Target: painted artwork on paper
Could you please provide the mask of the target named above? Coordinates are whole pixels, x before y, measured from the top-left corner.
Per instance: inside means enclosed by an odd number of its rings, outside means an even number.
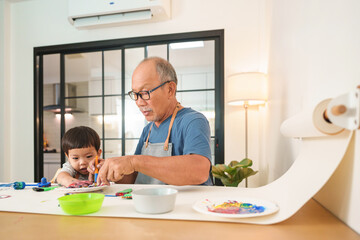
[[[212,204],[208,206],[207,205],[208,211],[216,213],[235,214],[246,214],[261,213],[265,211],[265,207],[263,206],[259,206],[254,204],[248,203],[244,203],[233,200],[229,200],[218,205]]]
[[[263,216],[276,213],[279,209],[278,205],[271,201],[265,199],[253,198],[239,197],[231,198],[222,197],[218,198],[206,198],[198,201],[193,204],[193,209],[201,213],[219,217],[234,218],[243,218]]]

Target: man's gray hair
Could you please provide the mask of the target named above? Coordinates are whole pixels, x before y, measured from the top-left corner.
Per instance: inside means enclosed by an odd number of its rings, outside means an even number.
[[[155,64],[157,73],[159,74],[161,84],[162,83],[168,81],[176,82],[175,83],[177,86],[177,77],[176,72],[172,65],[166,60],[159,57],[151,57],[143,60],[141,63],[144,63],[149,61],[153,61]]]

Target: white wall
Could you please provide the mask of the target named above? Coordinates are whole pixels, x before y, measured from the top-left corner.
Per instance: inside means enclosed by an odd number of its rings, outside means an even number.
[[[5,1],[0,1],[0,14],[0,24],[0,89],[0,160],[0,181],[4,181],[10,177],[9,166],[10,168],[10,148],[9,150],[11,136],[10,135],[10,93],[10,71],[9,67],[10,55],[9,47],[10,41],[10,4]]]
[[[360,1],[356,0],[311,0],[306,1],[290,0],[273,0],[270,10],[272,16],[270,25],[271,30],[269,62],[270,96],[268,112],[268,121],[267,142],[271,143],[266,146],[266,151],[269,161],[269,181],[274,180],[285,172],[293,162],[288,159],[295,159],[298,149],[297,140],[285,139],[277,134],[278,128],[283,120],[299,112],[303,109],[314,105],[323,99],[337,96],[354,89],[360,82],[360,19],[359,15]],[[358,206],[360,199],[360,154],[359,132],[356,136],[340,166],[331,179],[315,198],[356,231],[360,233],[360,214]]]
[[[33,181],[33,47],[71,43],[141,36],[208,30],[225,29],[225,76],[237,72],[266,71],[269,62],[269,105],[259,111],[250,110],[249,143],[249,157],[255,161],[254,169],[261,171],[258,175],[250,178],[250,187],[265,184],[279,177],[289,168],[296,156],[298,149],[297,142],[281,136],[279,130],[282,121],[324,98],[331,97],[348,91],[360,83],[360,70],[358,66],[360,55],[360,19],[356,11],[360,8],[360,2],[356,0],[308,0],[304,1],[292,0],[227,0],[226,2],[218,0],[173,0],[173,18],[169,21],[92,30],[78,30],[70,25],[67,20],[67,0],[33,0],[29,1],[14,1],[11,5],[11,18],[7,20],[8,7],[6,1],[0,1],[0,31],[1,35],[0,56],[0,93],[1,97],[0,112],[0,152],[4,151],[7,158],[0,157],[0,181],[12,181],[16,180]],[[343,164],[316,198],[359,233],[359,215],[354,206],[360,202],[359,190],[359,141],[355,141],[352,152],[348,153]],[[227,163],[233,159],[240,160],[244,155],[243,110],[225,105],[225,159]],[[321,194],[329,190],[342,193],[335,196],[341,203],[324,198]],[[341,178],[342,190],[332,185]],[[5,165],[11,161],[11,166]]]
[[[5,97],[3,96],[4,90],[4,82],[5,76],[4,71],[5,65],[4,67],[5,58],[4,51],[5,45],[4,43],[5,39],[4,34],[1,34],[0,43],[0,97],[1,95],[0,102],[0,153],[4,153],[4,142],[5,138],[4,133],[4,125],[5,127],[4,118],[4,107]],[[5,18],[3,14],[1,14],[0,23],[0,32],[2,33],[4,32],[5,24]],[[5,169],[4,165],[4,161],[0,161],[0,176],[4,176]],[[0,12],[3,13],[4,9],[5,2],[1,1],[0,2]],[[3,154],[0,154],[0,158],[2,159],[4,158]],[[3,177],[1,177],[0,181],[3,181]]]
[[[33,51],[34,47],[101,40],[153,35],[198,31],[221,29],[225,29],[225,76],[240,71],[258,71],[264,54],[259,50],[267,40],[262,37],[264,25],[263,15],[265,0],[229,0],[225,2],[218,0],[172,0],[172,20],[160,22],[90,30],[78,30],[67,22],[67,1],[61,0],[32,0],[30,1],[16,1],[11,4],[11,45],[4,45],[11,48],[11,74],[11,82],[10,95],[7,100],[10,104],[11,140],[10,146],[11,152],[11,166],[7,169],[10,173],[7,181],[18,179],[26,181],[33,181]],[[227,162],[234,159],[240,160],[244,157],[243,142],[238,139],[244,139],[243,122],[240,111],[235,111],[225,106],[225,157]],[[248,155],[254,159],[256,171],[258,162],[255,158],[258,156],[257,136],[253,130],[254,141],[250,135],[253,150]],[[250,180],[250,186],[256,186],[260,174]]]

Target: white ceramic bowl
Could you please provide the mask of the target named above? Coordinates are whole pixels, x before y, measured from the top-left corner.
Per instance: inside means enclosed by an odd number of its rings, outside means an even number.
[[[136,190],[132,192],[132,196],[136,211],[141,213],[152,214],[156,214],[169,212],[173,210],[175,205],[176,196],[178,191],[176,189],[168,188],[150,188],[146,189],[142,189]]]

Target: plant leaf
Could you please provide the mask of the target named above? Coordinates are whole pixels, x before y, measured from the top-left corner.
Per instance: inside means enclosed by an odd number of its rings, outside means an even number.
[[[226,166],[224,171],[231,175],[234,175],[236,172],[236,167]]]
[[[225,171],[226,165],[224,164],[218,164],[214,166],[212,166],[212,173],[214,177],[222,179],[220,178],[224,177],[228,177],[225,175]]]
[[[218,164],[214,166],[212,166],[212,173],[215,174],[220,174],[224,172],[226,167],[226,165],[224,164]]]
[[[237,187],[239,183],[240,182],[235,182],[221,179],[222,183],[226,186],[233,187]]]
[[[237,186],[244,178],[243,169],[241,168],[237,168],[236,174],[234,176],[234,182],[237,182]]]
[[[228,164],[230,165],[222,164],[218,164],[214,166],[212,166],[212,172],[213,176],[221,180],[222,183],[226,186],[237,187],[242,180],[255,174],[259,171],[255,171],[248,167],[252,166],[252,160],[247,158],[246,158],[241,161],[242,162],[232,161]]]
[[[251,168],[243,168],[242,171],[243,169],[244,178],[246,178],[256,174],[258,171],[255,171]]]
[[[234,167],[239,164],[239,162],[234,160],[230,162],[228,166],[230,167]]]
[[[236,166],[246,168],[252,166],[252,162],[253,163],[251,159],[247,158],[245,158]]]

